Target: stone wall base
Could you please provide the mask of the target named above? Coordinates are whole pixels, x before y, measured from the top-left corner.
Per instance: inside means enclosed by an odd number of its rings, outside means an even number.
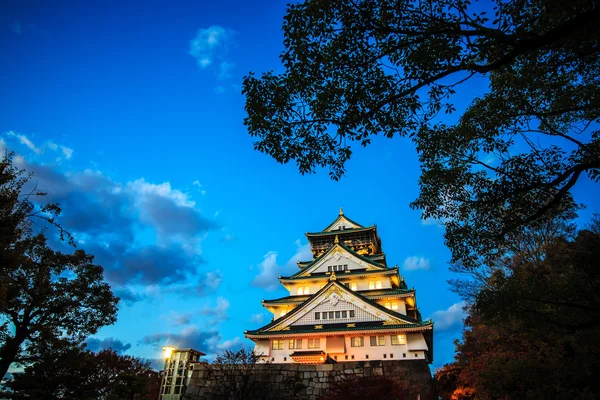
[[[321,396],[325,395],[331,384],[349,375],[364,376],[373,376],[382,375],[398,381],[402,385],[408,389],[409,395],[408,400],[429,400],[433,399],[430,368],[426,361],[420,360],[365,361],[318,365],[278,364],[263,364],[254,366],[252,374],[245,374],[241,371],[229,369],[224,373],[218,369],[202,364],[195,365],[183,399],[192,400],[255,400],[318,400]],[[217,381],[230,380],[233,375],[241,385],[245,375],[248,379],[246,389],[233,394],[225,392],[223,386]],[[211,367],[212,373],[208,372]]]

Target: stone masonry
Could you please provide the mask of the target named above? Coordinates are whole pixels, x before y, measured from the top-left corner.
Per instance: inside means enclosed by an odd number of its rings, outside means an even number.
[[[335,382],[349,375],[364,376],[373,376],[382,375],[398,381],[402,385],[409,390],[409,400],[428,400],[432,399],[431,375],[428,364],[420,360],[364,361],[317,365],[281,364],[264,364],[255,366],[248,387],[242,396],[238,395],[236,400],[317,400],[326,393],[331,383]],[[215,368],[211,374],[206,364],[196,364],[193,369],[192,374],[183,398],[189,400],[226,400],[235,396],[227,395],[216,380],[223,379],[222,372]]]

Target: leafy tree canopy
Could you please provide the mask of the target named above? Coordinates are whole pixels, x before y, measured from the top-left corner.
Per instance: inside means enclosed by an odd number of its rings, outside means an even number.
[[[301,173],[313,173],[317,167],[329,168],[333,180],[342,177],[354,143],[367,146],[377,134],[385,137],[408,136],[415,141],[421,163],[420,196],[410,205],[423,210],[423,218],[438,219],[446,224],[446,241],[452,251],[453,260],[469,267],[500,256],[512,232],[572,205],[570,190],[583,175],[597,182],[600,177],[600,140],[597,126],[600,116],[600,6],[594,0],[493,0],[485,4],[463,0],[308,0],[289,6],[284,21],[283,74],[246,75],[243,85],[247,115],[245,122],[258,150],[270,155],[281,163],[296,162]],[[467,80],[484,76],[489,84],[482,96],[474,97],[455,125],[441,124],[438,114],[454,112],[455,89]]]
[[[78,249],[72,254],[66,254],[52,250],[48,245],[44,229],[36,233],[32,231],[31,219],[37,216],[46,223],[57,225],[55,219],[60,210],[56,205],[37,207],[29,200],[32,195],[44,195],[34,190],[31,194],[23,193],[22,189],[30,177],[15,167],[9,154],[0,164],[0,200],[0,224],[2,232],[0,255],[0,295],[0,378],[5,375],[11,363],[28,363],[38,359],[42,348],[66,341],[77,344],[103,326],[115,323],[118,299],[114,297],[109,285],[103,279],[103,268],[93,263],[93,257]]]
[[[109,349],[96,353],[76,348],[53,348],[49,353],[45,353],[40,361],[26,368],[23,373],[16,373],[13,380],[8,383],[9,392],[3,394],[6,399],[29,399],[52,400],[64,399],[97,400],[138,400],[155,399],[158,393],[160,378],[159,374],[151,369],[148,362],[131,356],[121,355]]]
[[[600,384],[592,377],[600,367],[600,346],[596,339],[600,333],[600,298],[597,292],[600,285],[600,224],[597,218],[588,229],[583,229],[571,237],[561,235],[539,242],[544,244],[540,251],[518,253],[491,274],[486,284],[480,290],[471,306],[462,341],[458,343],[455,362],[436,375],[439,390],[443,398],[451,399],[591,399],[600,397]]]

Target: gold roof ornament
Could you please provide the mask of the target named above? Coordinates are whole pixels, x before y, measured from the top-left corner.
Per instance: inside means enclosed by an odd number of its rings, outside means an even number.
[[[336,281],[337,279],[336,274],[335,276],[335,272],[332,272],[329,278],[329,281]]]
[[[335,244],[339,244],[339,238],[337,234],[336,234],[334,242]]]
[[[344,215],[343,209],[344,208],[340,207],[339,215],[342,216]]]

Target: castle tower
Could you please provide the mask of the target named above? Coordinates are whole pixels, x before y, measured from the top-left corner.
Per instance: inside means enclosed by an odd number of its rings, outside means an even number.
[[[415,290],[408,288],[397,267],[388,267],[376,226],[365,227],[346,217],[341,208],[339,216],[321,232],[305,233],[315,259],[298,262],[299,271],[288,277],[279,277],[280,283],[291,293],[287,297],[262,301],[263,306],[275,315],[272,322],[256,330],[245,332],[245,336],[255,342],[255,350],[263,359],[276,363],[293,363],[314,364],[334,362],[396,359],[433,361],[433,321],[423,321],[417,308]]]

